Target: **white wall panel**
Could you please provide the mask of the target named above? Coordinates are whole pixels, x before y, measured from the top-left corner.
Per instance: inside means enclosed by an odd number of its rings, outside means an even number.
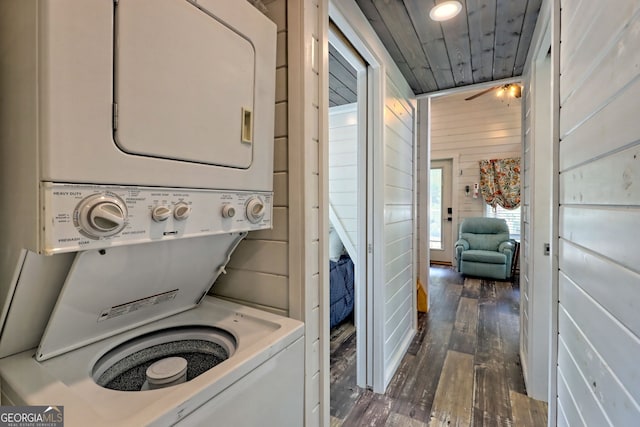
[[[625,86],[637,76],[637,70],[636,66],[640,61],[640,50],[636,48],[640,43],[640,23],[637,18],[640,13],[640,3],[628,0],[619,2],[620,8],[624,5],[635,8],[634,16],[628,15],[624,16],[625,21],[632,18],[627,25],[619,26],[619,21],[611,22],[611,27],[606,30],[605,34],[617,34],[616,40],[602,51],[595,53],[590,48],[587,61],[591,64],[585,77],[579,81],[569,80],[562,76],[561,92],[571,94],[562,104],[564,110],[561,116],[560,125],[560,136],[563,138],[599,110],[605,107],[618,92],[626,90]],[[598,20],[597,25],[605,25],[610,22]],[[606,10],[619,9],[615,7]],[[565,49],[562,45],[561,52]]]
[[[640,209],[614,206],[610,207],[602,206],[562,206],[560,212],[560,227],[561,233],[560,237],[604,256],[616,263],[635,271],[640,271],[639,253],[631,249],[640,244]]]
[[[337,220],[331,225],[338,230],[338,234],[347,238],[348,242],[343,242],[353,260],[357,262],[358,224],[357,218],[358,212],[358,167],[357,163],[358,157],[358,141],[357,104],[353,103],[335,107],[329,108],[329,199]]]
[[[559,367],[558,372],[558,395],[564,396],[565,398],[558,402],[558,408],[560,408],[563,413],[566,420],[566,426],[586,426],[588,425],[584,420],[580,411],[577,406],[575,398],[567,383],[564,372]]]
[[[636,117],[640,101],[640,3],[633,0],[617,1],[615,6],[594,4],[581,8],[562,7],[561,64],[560,162],[560,301],[558,369],[563,380],[558,387],[559,422],[576,423],[576,413],[582,413],[584,425],[634,425],[640,416],[640,371],[636,358],[640,351],[640,323],[637,315],[640,304],[638,288],[640,268],[640,194],[636,188],[639,173],[640,125]],[[603,7],[596,16],[589,10],[593,7]]]
[[[464,191],[466,185],[473,187],[473,183],[479,183],[479,161],[496,158],[521,157],[521,99],[507,99],[499,98],[492,92],[470,101],[464,99],[477,92],[471,91],[457,94],[433,98],[431,102],[431,150],[432,160],[458,157],[458,170],[454,170],[454,183],[453,196],[456,201],[452,204],[458,207],[458,212],[453,212],[455,225],[467,217],[484,216],[484,203],[481,198],[466,197]]]
[[[636,78],[628,88],[615,97],[603,108],[590,117],[586,122],[564,138],[560,147],[561,170],[566,170],[572,167],[590,160],[602,154],[604,141],[606,141],[606,150],[610,152],[635,143],[640,135],[640,122],[637,118],[638,93],[640,93],[640,79]]]
[[[571,357],[561,338],[559,344],[558,362],[559,364],[558,372],[565,380],[567,385],[571,387],[569,391],[576,405],[576,409],[582,421],[574,420],[570,421],[570,425],[596,426],[600,427],[612,425],[606,418],[593,393],[582,374]]]
[[[560,202],[566,204],[576,203],[589,204],[599,204],[602,200],[606,200],[608,204],[625,205],[640,200],[640,185],[636,185],[640,177],[640,146],[636,145],[632,147],[570,170],[560,176],[562,191],[560,195]]]
[[[640,274],[636,273],[593,252],[564,240],[560,244],[560,256],[563,261],[563,273],[573,279],[576,283],[580,283],[582,289],[595,300],[605,309],[610,312],[616,311],[616,319],[636,335],[640,337],[640,300],[636,296],[638,292],[638,284],[640,284]]]
[[[414,179],[414,106],[406,98],[392,81],[388,78],[386,86],[384,121],[384,202],[384,325],[383,329],[384,349],[385,385],[389,381],[395,370],[398,362],[406,350],[406,344],[414,332],[413,320],[415,309],[415,282],[416,266],[414,266]]]

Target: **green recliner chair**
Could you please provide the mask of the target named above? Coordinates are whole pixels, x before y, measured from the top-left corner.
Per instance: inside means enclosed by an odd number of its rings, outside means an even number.
[[[515,244],[510,238],[509,227],[504,219],[478,217],[464,219],[460,226],[459,239],[455,245],[456,256],[458,272],[467,275],[503,280],[510,278]]]

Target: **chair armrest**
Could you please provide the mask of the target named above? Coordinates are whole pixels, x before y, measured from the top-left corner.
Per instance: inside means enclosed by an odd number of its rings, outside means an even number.
[[[463,249],[461,250],[469,250],[469,243],[467,240],[463,239],[459,239],[455,244],[456,250],[459,246]]]
[[[505,254],[506,258],[506,278],[511,278],[512,265],[514,257],[513,256],[515,248],[515,242],[511,241],[504,241],[499,246],[498,251]]]
[[[460,268],[461,266],[461,255],[463,251],[469,250],[469,244],[467,240],[463,239],[459,239],[455,244],[455,248],[457,269],[458,272],[461,272]]]
[[[515,248],[515,243],[511,241],[505,241],[499,244],[498,251],[501,252],[505,252],[505,250],[510,250],[512,254]]]

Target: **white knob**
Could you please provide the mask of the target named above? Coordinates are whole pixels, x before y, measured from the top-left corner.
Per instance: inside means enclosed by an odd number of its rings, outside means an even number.
[[[170,217],[172,212],[171,209],[165,206],[157,206],[153,208],[152,213],[152,219],[156,222],[160,222],[165,221]]]
[[[235,216],[236,212],[235,208],[231,205],[224,205],[222,209],[222,217],[225,218],[231,218]]]
[[[189,217],[191,211],[191,207],[186,203],[182,202],[176,204],[173,211],[174,217],[175,219],[180,221],[185,220]]]
[[[91,237],[107,237],[118,233],[126,226],[127,210],[125,203],[118,197],[112,194],[95,194],[83,200],[76,209],[76,216],[79,228],[87,235]]]
[[[90,210],[89,217],[89,222],[95,230],[102,232],[110,232],[120,228],[124,225],[125,219],[122,209],[116,204],[112,202],[107,201],[105,202],[101,202],[97,204]]]
[[[246,205],[246,214],[247,218],[250,222],[255,224],[259,222],[263,219],[265,212],[265,206],[262,200],[258,197],[254,196],[254,197],[250,198]]]

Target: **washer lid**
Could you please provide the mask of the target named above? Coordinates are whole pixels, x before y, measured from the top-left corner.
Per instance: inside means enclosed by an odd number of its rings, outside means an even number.
[[[232,233],[228,234],[157,242],[142,245],[122,246],[104,250],[90,250],[78,253],[74,261],[48,323],[36,354],[36,360],[44,360],[150,322],[194,307],[201,301],[225,267],[231,254],[247,233]]]
[[[114,79],[114,137],[119,149],[132,154],[247,169],[253,162],[253,117],[256,94],[256,54],[251,38],[224,22],[225,9],[236,5],[216,5],[217,10],[210,10],[185,0],[118,0],[115,14]],[[265,17],[250,15],[244,22],[249,29],[253,26],[264,26]]]

